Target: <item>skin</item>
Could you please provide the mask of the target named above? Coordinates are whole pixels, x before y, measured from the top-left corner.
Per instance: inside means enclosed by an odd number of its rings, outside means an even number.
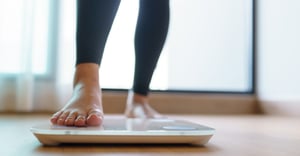
[[[102,94],[101,89],[99,83],[99,65],[92,63],[83,63],[76,66],[73,84],[73,95],[64,107],[53,115],[50,120],[52,124],[58,125],[73,126],[81,127],[84,126],[99,126],[102,124],[104,116],[102,104]],[[125,112],[125,116],[132,118],[158,118],[162,116],[151,108],[148,102],[148,96],[146,96],[130,92],[129,93]]]

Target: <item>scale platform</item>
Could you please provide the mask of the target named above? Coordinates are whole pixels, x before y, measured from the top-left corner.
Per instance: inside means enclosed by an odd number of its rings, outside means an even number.
[[[139,119],[115,117],[108,117],[104,119],[102,126],[94,127],[73,127],[53,125],[38,125],[31,128],[31,131],[42,144],[50,146],[55,146],[64,143],[84,143],[115,144],[113,143],[122,144],[136,144],[140,143],[147,144],[184,144],[203,145],[207,143],[214,134],[215,129],[202,125],[182,120],[162,119]]]

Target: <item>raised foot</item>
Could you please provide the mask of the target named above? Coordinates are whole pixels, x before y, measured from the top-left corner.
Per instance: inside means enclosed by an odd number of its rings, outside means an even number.
[[[144,104],[134,103],[127,107],[125,111],[125,116],[129,118],[167,118],[156,111],[148,104]]]

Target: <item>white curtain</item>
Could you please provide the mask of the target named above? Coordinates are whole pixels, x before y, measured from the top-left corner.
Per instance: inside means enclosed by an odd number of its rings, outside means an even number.
[[[71,87],[74,62],[73,43],[66,43],[61,36],[53,36],[53,32],[60,29],[54,29],[58,22],[58,18],[54,17],[53,8],[59,1],[49,0],[0,0],[0,111],[17,111],[21,112],[42,111],[52,111],[56,110],[63,105],[70,96],[72,90]],[[57,55],[62,47],[68,51],[61,55],[67,55],[66,59]],[[68,44],[72,46],[59,47],[60,44]],[[75,26],[67,31],[69,33],[74,31]],[[53,44],[57,44],[56,48],[52,48]],[[74,42],[69,39],[68,42]],[[61,38],[58,42],[57,38]]]

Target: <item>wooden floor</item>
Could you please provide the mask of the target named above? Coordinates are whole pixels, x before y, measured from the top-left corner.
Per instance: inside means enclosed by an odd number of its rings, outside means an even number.
[[[216,133],[205,147],[198,147],[183,145],[107,145],[73,145],[54,147],[46,147],[42,146],[29,130],[32,125],[44,122],[48,122],[49,115],[3,114],[0,114],[0,128],[1,132],[0,137],[0,156],[63,156],[67,155],[74,156],[80,155],[85,156],[107,155],[112,156],[148,156],[152,155],[157,156],[218,156],[300,156],[300,118],[275,117],[252,115],[242,116],[182,116],[169,116],[169,118],[183,119],[192,121],[212,127],[216,129]]]

